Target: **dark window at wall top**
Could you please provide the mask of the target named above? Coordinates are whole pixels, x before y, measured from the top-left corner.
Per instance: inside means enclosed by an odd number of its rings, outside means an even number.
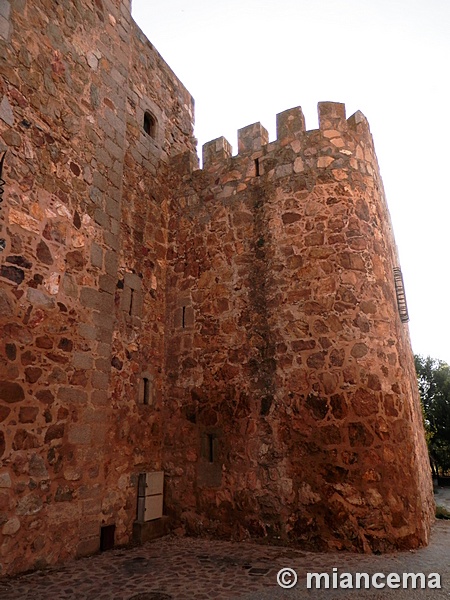
[[[150,112],[146,111],[144,115],[143,129],[150,137],[155,138],[156,132],[156,120]]]

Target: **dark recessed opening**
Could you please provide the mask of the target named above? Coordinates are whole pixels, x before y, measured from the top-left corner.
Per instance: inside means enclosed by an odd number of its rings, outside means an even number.
[[[146,474],[141,472],[138,476],[138,485],[137,520],[139,522],[143,522],[145,515],[145,507],[146,485]]]
[[[130,297],[129,312],[129,316],[132,316],[133,302],[134,291],[132,288],[130,291]]]
[[[260,167],[259,160],[257,157],[255,160],[255,170],[256,176],[260,176]]]
[[[142,496],[141,497],[146,495],[146,473],[139,473],[138,476],[138,496]]]
[[[109,550],[114,548],[115,524],[109,525],[101,526],[100,539],[100,550],[101,552]]]
[[[145,405],[149,405],[150,393],[150,382],[148,378],[144,377],[143,380],[143,404]]]
[[[207,434],[207,440],[208,446],[207,444],[208,459],[210,463],[214,463],[214,435],[212,434]]]
[[[146,133],[153,138],[155,137],[156,133],[156,120],[153,116],[152,114],[147,111],[146,111],[144,115],[144,117],[143,128]]]
[[[186,324],[185,322],[186,320],[186,306],[183,306],[182,311],[182,328],[185,328]]]

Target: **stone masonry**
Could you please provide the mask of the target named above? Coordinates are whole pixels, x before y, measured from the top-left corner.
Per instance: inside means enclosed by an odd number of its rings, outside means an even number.
[[[344,104],[319,103],[319,130],[306,131],[300,107],[278,114],[278,141],[268,144],[267,133],[258,122],[239,131],[239,155],[231,158],[229,143],[222,138],[205,145],[203,168],[182,181],[172,217],[169,257],[172,266],[167,291],[171,351],[167,358],[167,440],[164,444],[165,465],[171,482],[167,503],[187,531],[244,538],[250,535],[301,544],[311,549],[383,550],[412,547],[426,541],[431,509],[429,467],[422,433],[421,414],[408,334],[399,317],[393,273],[398,260],[368,124],[361,112],[346,120]],[[205,453],[204,447],[212,440],[215,447]]]
[[[0,153],[6,150],[0,233],[0,574],[10,575],[99,551],[103,528],[114,525],[114,545],[129,544],[136,516],[139,474],[161,470],[165,471],[164,510],[176,532],[236,539],[263,538],[317,550],[385,551],[426,545],[433,509],[431,482],[408,330],[399,317],[393,271],[399,264],[368,122],[360,112],[347,119],[344,104],[319,103],[319,130],[307,131],[300,107],[277,115],[277,140],[269,144],[266,130],[258,123],[240,130],[237,157],[223,137],[203,147],[203,169],[199,169],[193,132],[194,100],[131,19],[129,0],[0,0]]]

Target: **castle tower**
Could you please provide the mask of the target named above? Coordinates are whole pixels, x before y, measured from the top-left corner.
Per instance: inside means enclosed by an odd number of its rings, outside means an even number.
[[[344,104],[319,103],[319,129],[307,132],[300,107],[280,114],[277,119],[278,140],[269,144],[266,130],[258,123],[238,131],[239,155],[232,157],[229,143],[222,137],[203,147],[203,171],[193,172],[179,200],[178,221],[172,225],[172,276],[168,292],[174,317],[168,376],[167,406],[175,426],[165,448],[172,510],[190,532],[208,531],[237,537],[266,536],[312,548],[375,551],[416,547],[427,542],[432,509],[430,474],[408,331],[399,312],[394,273],[399,264],[369,127],[360,111],[347,120]]]
[[[42,567],[131,541],[139,502],[139,477],[161,469],[162,451],[161,404],[163,400],[166,263],[169,211],[169,177],[173,156],[186,151],[194,158],[193,99],[131,19],[129,0],[82,0],[78,2],[10,1],[0,1],[0,155],[7,149],[3,168],[4,190],[0,222],[0,326],[0,575]]]
[[[239,131],[239,154],[233,158],[229,143],[223,137],[204,146],[203,169],[199,170],[195,147],[192,97],[131,19],[129,0],[80,0],[76,3],[4,0],[0,5],[0,157],[5,150],[0,217],[0,575],[11,575],[131,542],[134,533],[162,534],[169,522],[179,530],[238,538],[259,537],[320,549],[385,550],[426,544],[432,512],[432,490],[408,332],[399,313],[393,271],[399,266],[368,124],[360,112],[346,120],[343,104],[321,103],[319,131],[306,131],[301,109],[293,109],[278,116],[278,140],[269,144],[265,128],[256,123]],[[161,484],[164,471],[164,517],[141,522],[144,477]]]

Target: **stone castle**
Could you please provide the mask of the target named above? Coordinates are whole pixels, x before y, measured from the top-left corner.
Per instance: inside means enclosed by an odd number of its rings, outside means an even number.
[[[194,100],[131,19],[130,0],[0,0],[0,154],[4,154],[0,224],[0,574],[9,575],[173,531],[235,539],[256,538],[318,550],[385,551],[427,544],[433,509],[431,480],[415,374],[398,275],[399,264],[369,126],[360,111],[347,119],[342,103],[319,103],[319,129],[307,132],[300,107],[277,116],[277,140],[269,143],[266,131],[258,122],[240,130],[237,156],[223,137],[203,146],[203,168],[199,170],[193,131]]]

